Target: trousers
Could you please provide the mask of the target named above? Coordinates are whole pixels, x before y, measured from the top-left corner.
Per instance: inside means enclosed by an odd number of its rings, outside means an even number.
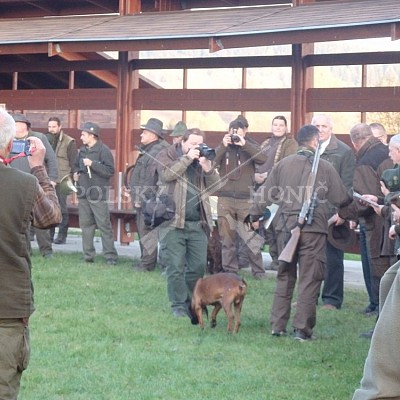
[[[246,252],[248,257],[249,263],[253,276],[260,276],[265,274],[261,252],[261,248],[264,243],[264,238],[252,231],[243,223],[249,212],[249,200],[223,197],[219,197],[217,206],[218,220],[218,227],[222,245],[222,266],[224,271],[229,272],[237,273],[239,269],[238,258],[237,235],[240,236],[244,244],[242,251]]]
[[[106,259],[116,260],[118,256],[114,243],[114,236],[109,214],[108,204],[104,201],[92,201],[85,199],[79,199],[79,204],[78,208],[79,214],[79,224],[82,231],[82,245],[85,259],[92,259],[95,257],[96,253],[94,245],[94,236],[97,227],[101,232],[101,237],[103,250],[103,254]]]
[[[160,233],[164,247],[163,254],[163,260],[166,266],[167,284],[167,292],[172,308],[185,308],[188,300],[190,301],[196,281],[204,276],[207,259],[207,244],[208,240],[207,236],[199,222],[194,221],[190,222],[186,221],[183,229],[173,228],[161,228]]]
[[[0,399],[9,400],[16,400],[18,396],[22,374],[24,370],[28,367],[30,356],[30,348],[29,327],[25,326],[21,319],[0,319]]]
[[[273,331],[285,331],[290,318],[291,308],[291,304],[296,283],[298,287],[297,305],[295,314],[293,320],[293,327],[303,332],[310,337],[316,324],[316,305],[324,275],[326,256],[325,250],[326,242],[326,235],[319,233],[312,233],[303,231],[300,237],[297,249],[297,253],[291,263],[279,262],[277,274],[277,282],[273,302],[270,320]],[[277,232],[277,244],[279,253],[283,250],[287,236],[286,232]]]

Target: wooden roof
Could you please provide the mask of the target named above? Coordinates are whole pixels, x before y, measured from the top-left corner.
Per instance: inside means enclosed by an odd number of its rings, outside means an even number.
[[[55,17],[20,19],[0,19],[0,54],[15,53],[47,53],[51,55],[61,52],[70,52],[116,50],[137,50],[211,48],[213,43],[217,45],[216,49],[280,44],[313,42],[361,38],[384,37],[400,38],[400,0],[352,0],[327,2],[291,7],[283,5],[242,8],[168,12],[158,13],[144,13],[130,16],[110,15]]]

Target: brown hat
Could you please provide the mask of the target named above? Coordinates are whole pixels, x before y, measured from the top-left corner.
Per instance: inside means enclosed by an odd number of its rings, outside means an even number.
[[[187,130],[187,126],[183,121],[179,121],[175,126],[173,130],[170,134],[170,136],[175,137],[180,137],[184,135]]]
[[[163,129],[163,122],[156,118],[151,118],[147,121],[146,125],[142,125],[140,129],[147,130],[151,132],[152,132],[161,138],[164,139],[164,135],[165,131]]]
[[[97,124],[90,122],[86,122],[81,126],[81,130],[92,134],[97,137],[98,137],[100,132],[100,128]]]
[[[355,244],[357,240],[355,230],[351,229],[348,221],[346,221],[340,225],[331,224],[328,229],[328,240],[332,246],[343,251],[347,250]]]
[[[12,116],[15,122],[22,122],[26,124],[29,129],[31,127],[31,123],[28,119],[24,114],[14,114]]]

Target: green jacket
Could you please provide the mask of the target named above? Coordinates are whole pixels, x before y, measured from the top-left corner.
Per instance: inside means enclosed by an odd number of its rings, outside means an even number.
[[[166,193],[173,197],[176,207],[176,215],[169,226],[183,229],[185,224],[186,202],[188,176],[186,171],[188,167],[193,161],[185,155],[179,156],[181,145],[180,143],[171,145],[161,152],[157,158],[159,162],[160,174],[162,185],[160,191],[162,193]],[[213,224],[209,196],[213,194],[213,189],[215,190],[219,180],[219,175],[215,169],[212,170],[208,173],[204,173],[200,165],[197,166],[197,182],[196,187],[199,192],[199,196],[201,200],[201,220],[206,231],[211,232],[213,228]]]

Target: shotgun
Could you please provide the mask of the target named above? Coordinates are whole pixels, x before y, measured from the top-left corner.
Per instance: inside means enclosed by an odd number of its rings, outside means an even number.
[[[316,149],[312,166],[310,174],[307,180],[305,195],[301,210],[297,219],[296,225],[291,231],[291,235],[289,240],[282,251],[278,258],[278,261],[282,261],[288,263],[292,262],[295,253],[297,248],[300,237],[301,231],[306,223],[313,203],[313,198],[315,202],[316,194],[314,191],[315,181],[317,175],[320,157],[320,152],[321,142],[319,142]]]

